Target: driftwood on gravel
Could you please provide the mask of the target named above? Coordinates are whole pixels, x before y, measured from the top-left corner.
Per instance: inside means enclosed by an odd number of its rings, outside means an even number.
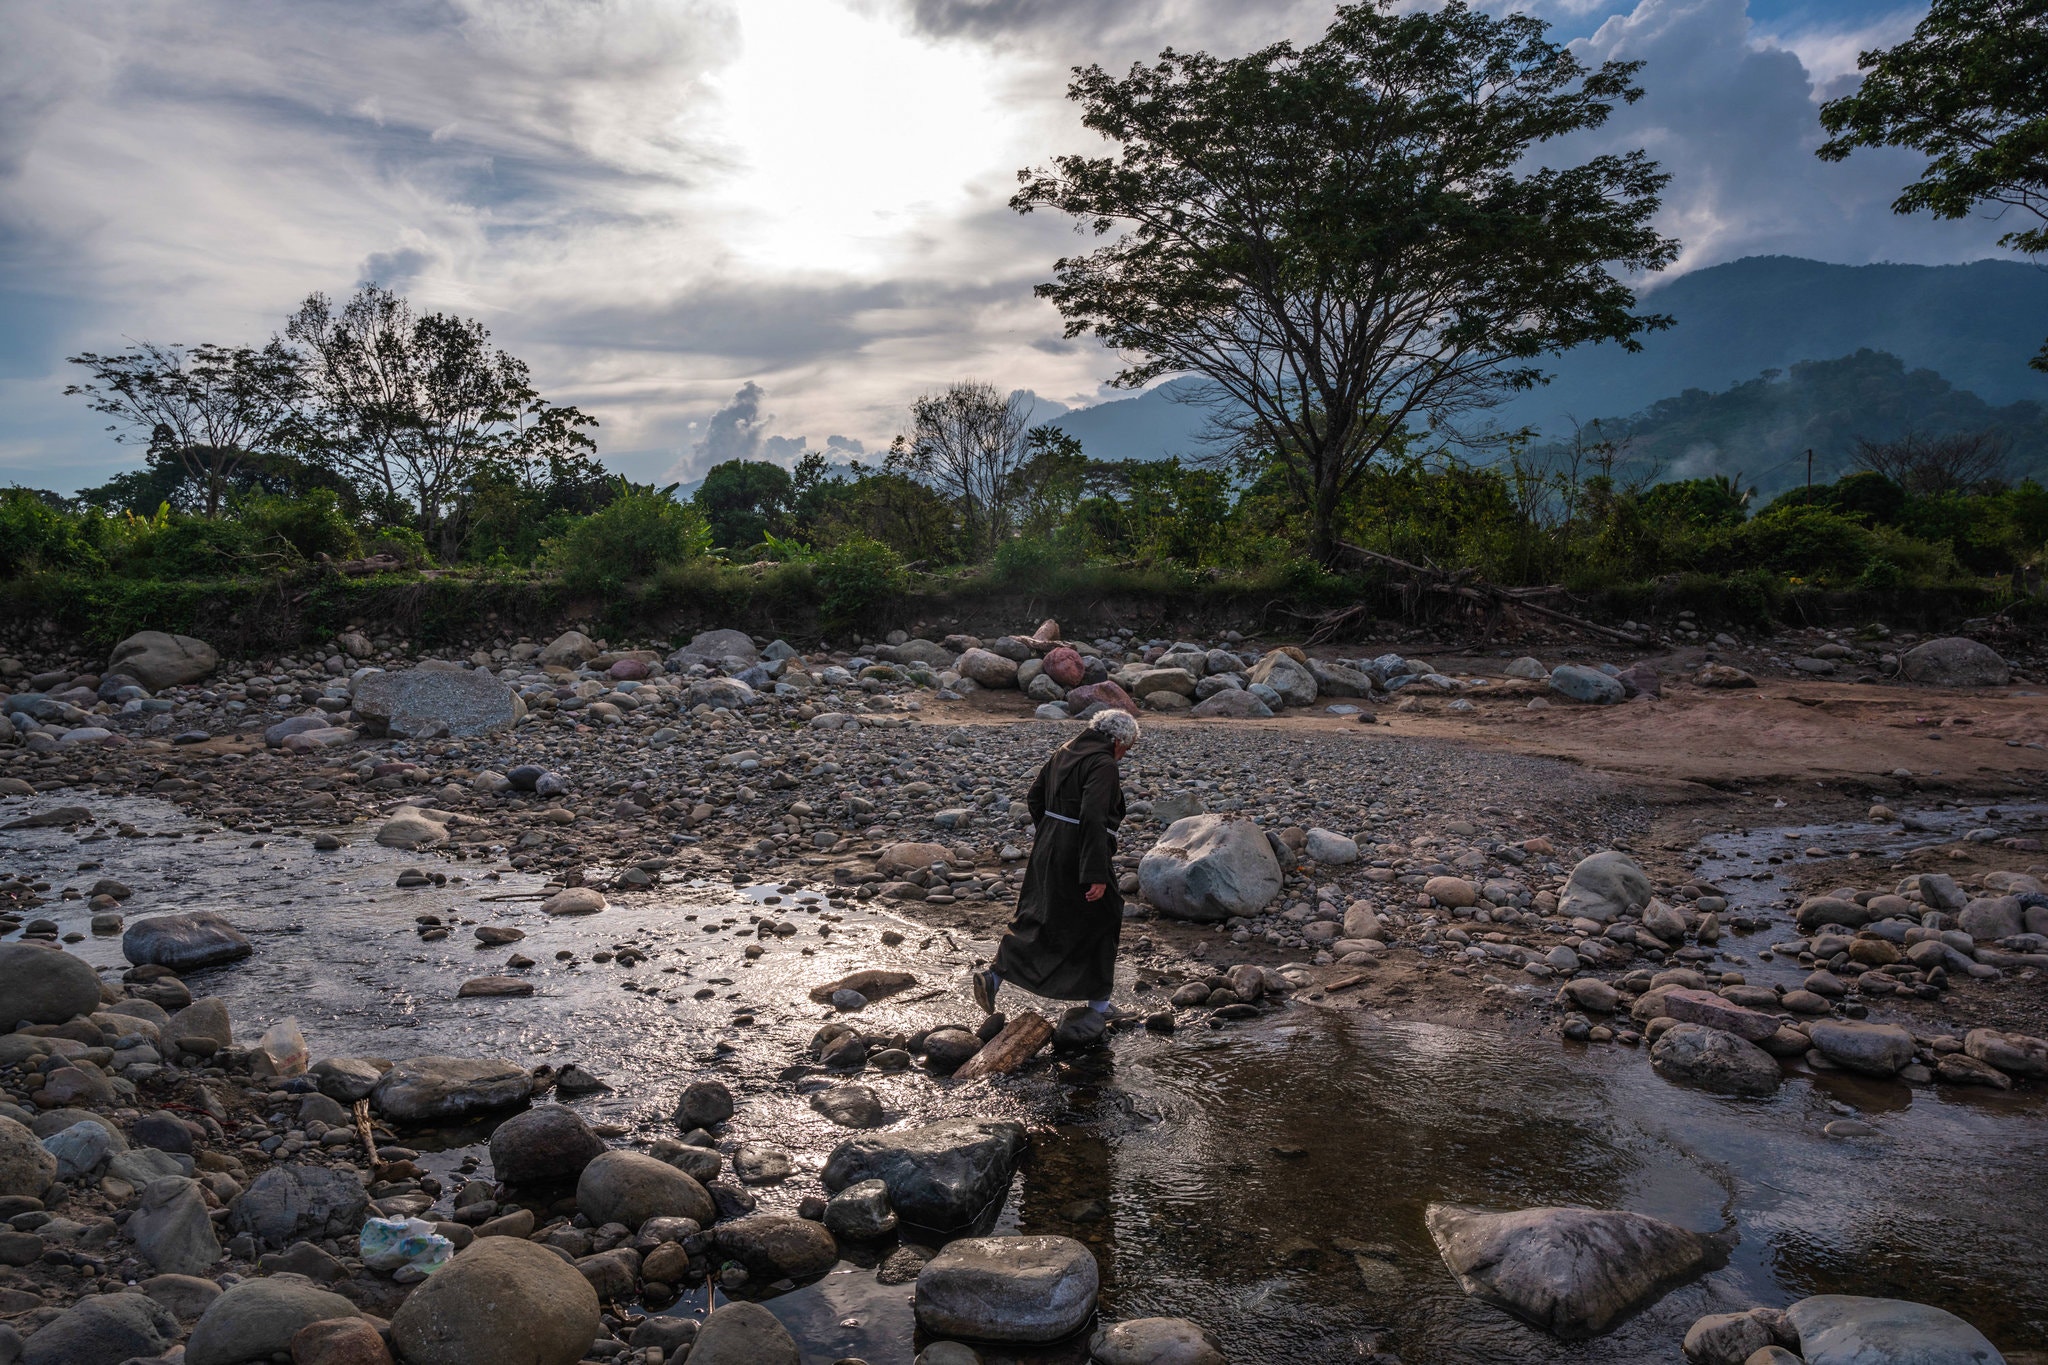
[[[1563,585],[1506,587],[1485,582],[1474,569],[1443,570],[1406,561],[1345,542],[1339,542],[1345,554],[1365,564],[1390,571],[1397,578],[1393,586],[1411,615],[1422,604],[1433,601],[1483,613],[1487,640],[1512,613],[1526,611],[1608,638],[1637,646],[1646,643],[1641,636],[1578,618],[1538,599],[1565,597]],[[1362,603],[1318,616],[1306,642],[1312,646],[1327,643],[1352,630],[1367,625],[1373,617],[1369,606]]]

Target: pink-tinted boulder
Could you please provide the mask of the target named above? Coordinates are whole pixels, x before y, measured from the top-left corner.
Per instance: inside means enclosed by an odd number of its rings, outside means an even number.
[[[1113,682],[1105,681],[1069,689],[1065,700],[1071,711],[1077,712],[1092,704],[1099,702],[1106,706],[1126,711],[1135,716],[1139,713],[1137,704],[1122,687]]]
[[[1081,685],[1086,669],[1080,655],[1070,647],[1062,646],[1051,650],[1044,658],[1044,673],[1063,688],[1071,689]]]

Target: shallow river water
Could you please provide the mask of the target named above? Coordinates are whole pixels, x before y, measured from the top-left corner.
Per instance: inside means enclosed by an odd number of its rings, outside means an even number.
[[[998,1226],[1079,1237],[1099,1255],[1107,1316],[1185,1315],[1215,1330],[1235,1361],[1316,1362],[1395,1356],[1408,1363],[1676,1361],[1682,1331],[1698,1315],[1833,1291],[1910,1297],[1956,1310],[2008,1351],[2048,1349],[2048,1108],[2038,1096],[1877,1084],[1799,1070],[1771,1101],[1728,1101],[1665,1084],[1637,1050],[1562,1045],[1549,1031],[1468,1030],[1327,1011],[1305,1002],[1230,1030],[1118,1034],[1111,1050],[992,1086],[935,1082],[918,1074],[861,1077],[901,1119],[1007,1114],[1033,1125],[1035,1143]],[[764,1208],[792,1207],[843,1132],[810,1111],[798,1088],[806,1041],[831,1012],[807,999],[808,988],[860,966],[904,966],[925,984],[869,1008],[873,1021],[908,1030],[972,1017],[959,975],[980,946],[861,905],[827,906],[819,888],[668,885],[583,919],[549,921],[531,898],[536,879],[376,847],[358,829],[339,852],[315,853],[303,833],[218,833],[162,802],[90,799],[94,814],[160,837],[81,838],[56,830],[10,832],[0,866],[66,887],[112,875],[137,889],[127,915],[208,907],[232,916],[258,943],[252,959],[188,977],[195,993],[222,995],[243,1038],[289,1013],[301,1022],[315,1056],[453,1053],[586,1066],[615,1088],[576,1107],[649,1138],[674,1131],[667,1110],[686,1079],[721,1074],[743,1095],[732,1135],[792,1151],[804,1177],[761,1194]],[[1631,1209],[1739,1238],[1728,1264],[1593,1342],[1562,1343],[1465,1297],[1437,1257],[1422,1220],[1432,1201],[1505,1208],[1562,1203]],[[885,1287],[851,1260],[823,1279],[770,1301],[819,1365],[853,1354],[879,1365],[908,1365],[915,1350],[909,1286]],[[1761,851],[1864,837],[1865,832],[1817,829],[1711,839],[1727,855],[1711,874],[1776,869]],[[456,1000],[459,982],[497,969],[514,950],[539,960],[533,998]],[[529,937],[510,948],[477,949],[466,922],[444,943],[422,943],[414,919],[424,913],[520,927]],[[473,1131],[423,1136],[433,1170],[485,1152]],[[398,891],[394,876],[407,865],[448,873],[448,886]],[[1852,1113],[1879,1130],[1875,1138],[1831,1140],[1822,1126]],[[591,953],[631,943],[650,957],[632,970],[591,962]],[[121,962],[116,935],[72,945],[96,965]],[[88,926],[83,901],[40,907],[67,931]],[[788,922],[794,934],[756,939],[755,915]],[[1078,1361],[1073,1348],[987,1360]],[[1732,945],[1745,958],[1783,933],[1761,932]],[[1776,897],[1778,883],[1759,880],[1736,905]],[[1,802],[0,819],[64,798]],[[1873,854],[1911,836],[1874,835]]]

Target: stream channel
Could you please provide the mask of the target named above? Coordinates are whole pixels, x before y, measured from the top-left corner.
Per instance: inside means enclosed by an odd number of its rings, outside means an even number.
[[[1909,1297],[1956,1311],[2007,1351],[2048,1349],[2048,1108],[2039,1092],[1913,1088],[1797,1069],[1772,1100],[1726,1100],[1664,1083],[1639,1049],[1562,1044],[1548,1028],[1460,1029],[1298,1003],[1224,1030],[1116,1034],[1112,1048],[990,1085],[864,1073],[896,1122],[1007,1114],[1031,1125],[1035,1140],[996,1228],[1080,1238],[1100,1259],[1105,1317],[1187,1316],[1216,1332],[1234,1363],[1397,1359],[1410,1365],[1677,1361],[1682,1333],[1697,1316],[1832,1292]],[[810,987],[862,966],[905,967],[924,985],[869,1007],[869,1022],[909,1030],[975,1019],[961,982],[968,960],[991,949],[854,902],[828,903],[821,888],[675,884],[620,898],[598,916],[550,921],[537,907],[538,878],[377,847],[359,826],[336,852],[314,852],[305,831],[221,831],[151,798],[88,798],[99,829],[11,831],[7,867],[61,888],[111,876],[136,889],[127,918],[176,909],[220,910],[255,939],[254,957],[188,977],[194,995],[221,995],[245,1041],[285,1014],[298,1018],[314,1056],[444,1053],[585,1066],[615,1087],[575,1106],[647,1140],[675,1131],[668,1112],[687,1079],[721,1075],[740,1098],[730,1137],[779,1145],[797,1159],[797,1178],[756,1192],[764,1209],[791,1211],[844,1133],[807,1107],[807,1040],[831,1013],[806,997]],[[1733,1226],[1739,1239],[1728,1264],[1590,1342],[1562,1343],[1462,1294],[1424,1231],[1423,1209],[1437,1200],[1502,1209],[1555,1203],[1633,1209],[1706,1232]],[[878,1285],[871,1249],[768,1303],[803,1343],[806,1365],[857,1355],[876,1365],[909,1365],[916,1348],[909,1285]],[[1778,900],[1780,862],[1816,847],[1883,857],[1983,818],[1981,811],[1934,812],[1920,831],[1842,825],[1709,836],[1703,877],[1725,880],[1738,910]],[[459,982],[497,969],[514,950],[539,960],[532,998],[456,1000]],[[484,1129],[405,1135],[444,1182],[466,1155],[488,1160]],[[1754,980],[1792,969],[1754,954],[1792,934],[1779,910],[1772,928],[1721,945]],[[1085,1361],[1084,1342],[1053,1350],[983,1353],[990,1365]],[[528,935],[512,948],[476,948],[475,923],[512,924]],[[117,934],[71,945],[96,966],[121,965]],[[67,932],[89,928],[84,900],[39,906]],[[396,890],[396,873],[409,865],[447,874],[448,885]],[[1850,1114],[1875,1126],[1875,1138],[1830,1139],[1822,1126]],[[448,941],[421,942],[415,916],[460,917]],[[638,968],[592,962],[591,954],[630,944],[649,955]],[[75,796],[0,801],[0,821]],[[795,933],[756,937],[754,915],[788,923]],[[668,1312],[702,1311],[703,1287]],[[122,821],[150,837],[106,837]],[[1127,1008],[1157,1002],[1123,989]]]

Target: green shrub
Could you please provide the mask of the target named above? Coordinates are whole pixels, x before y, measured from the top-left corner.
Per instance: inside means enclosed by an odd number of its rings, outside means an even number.
[[[82,531],[82,519],[51,507],[29,489],[11,488],[0,492],[0,578],[11,578],[39,570],[56,569],[96,570],[105,567],[101,554]]]
[[[354,558],[360,551],[358,536],[334,491],[318,488],[299,498],[259,495],[246,500],[236,510],[236,515],[260,544],[281,543],[302,560],[313,561],[323,554],[336,559]]]
[[[263,551],[251,529],[239,520],[215,519],[159,510],[157,517],[110,519],[117,545],[109,557],[115,559],[121,572],[127,576],[171,581],[227,577],[282,567],[290,556],[282,550]]]
[[[1782,506],[1766,512],[1743,527],[1731,540],[1750,563],[1791,575],[1828,582],[1854,579],[1871,559],[1876,540],[1868,529],[1832,510],[1814,506]]]
[[[820,595],[819,610],[822,621],[830,628],[838,629],[866,624],[878,609],[905,591],[910,579],[899,555],[886,544],[856,535],[841,541],[810,561],[813,582]]]
[[[646,578],[662,568],[702,557],[709,551],[712,537],[700,510],[655,490],[636,489],[619,497],[603,509],[573,524],[563,536],[549,543],[544,562],[572,587],[588,590]]]
[[[431,565],[432,557],[423,537],[413,528],[405,526],[386,526],[375,531],[363,548],[367,556],[389,555],[396,558],[403,569],[416,570]]]
[[[1021,537],[1006,541],[996,549],[990,571],[993,581],[1026,588],[1042,587],[1059,571],[1073,564],[1077,557],[1071,550],[1050,538]]]

